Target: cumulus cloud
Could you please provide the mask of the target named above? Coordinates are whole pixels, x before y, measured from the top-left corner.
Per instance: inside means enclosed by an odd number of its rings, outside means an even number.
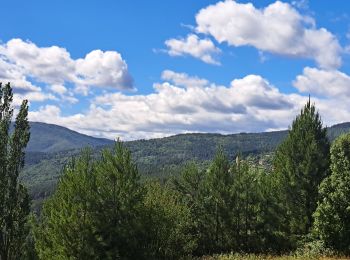
[[[204,87],[209,85],[209,81],[208,80],[197,77],[189,76],[188,74],[184,73],[179,73],[169,70],[164,70],[162,73],[161,77],[163,80],[171,82],[178,86],[189,87]]]
[[[293,57],[300,57],[309,58],[315,60],[320,67],[326,69],[331,69],[338,68],[341,64],[341,60],[340,56],[341,48],[337,39],[332,33],[323,28],[316,29],[315,22],[312,18],[302,15],[290,4],[277,1],[262,9],[255,8],[251,3],[244,4],[236,2],[232,0],[226,0],[207,7],[199,11],[196,17],[197,26],[196,28],[197,32],[213,36],[220,43],[226,42],[226,43],[235,47],[249,45],[266,52]]]
[[[324,70],[315,68],[305,67],[302,75],[298,75],[294,81],[293,84],[300,92],[313,94],[318,95],[324,97],[336,97],[340,99],[350,97],[350,76],[340,71],[336,70]]]
[[[51,90],[56,93],[62,95],[66,93],[68,91],[66,87],[62,85],[58,84],[55,84],[51,86]]]
[[[171,56],[184,56],[189,55],[201,60],[206,63],[217,65],[220,65],[220,63],[215,56],[221,52],[214,44],[210,39],[200,39],[196,34],[191,34],[186,37],[188,38],[170,39],[166,41],[165,40],[165,44],[168,48],[167,53]]]
[[[53,94],[58,94],[62,99],[72,103],[79,102],[73,95],[72,91],[68,91],[64,84],[68,83],[74,87],[74,91],[87,94],[89,89],[95,87],[109,88],[116,90],[129,90],[133,89],[133,80],[129,73],[126,62],[118,52],[110,51],[93,50],[83,58],[77,59],[72,59],[69,52],[65,49],[57,46],[45,47],[39,47],[35,44],[31,42],[18,39],[13,39],[5,43],[0,45],[0,81],[5,82],[11,82],[16,92],[22,95],[32,93],[26,96],[32,101],[42,101],[46,99],[53,99]],[[39,88],[34,82],[44,86]],[[48,93],[50,90],[52,94]]]
[[[144,95],[125,95],[121,93],[109,93],[97,97],[92,101],[89,110],[85,113],[68,116],[62,116],[59,108],[50,106],[42,107],[40,111],[30,113],[30,119],[33,120],[59,124],[90,135],[112,138],[120,137],[124,140],[160,137],[181,133],[192,132],[212,132],[229,133],[247,131],[259,131],[286,128],[307,98],[294,94],[284,94],[259,75],[249,75],[243,78],[233,80],[229,86],[219,86],[206,80],[171,71],[164,71],[162,76],[166,81],[154,84],[155,93]]]
[[[82,85],[104,87],[112,87],[116,89],[122,90],[127,89],[133,89],[133,80],[131,76],[128,71],[128,67],[126,63],[118,52],[112,51],[108,51],[104,52],[100,50],[94,50],[86,55],[84,59],[80,59],[76,60],[75,66],[77,79],[75,82]]]

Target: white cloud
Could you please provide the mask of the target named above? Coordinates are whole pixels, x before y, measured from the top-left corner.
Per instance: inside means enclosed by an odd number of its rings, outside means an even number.
[[[179,73],[169,70],[164,70],[162,73],[161,78],[166,81],[169,81],[173,83],[178,86],[189,87],[204,87],[209,85],[209,81],[208,80],[197,77],[192,77],[185,73]]]
[[[215,132],[219,133],[256,132],[281,129],[286,129],[307,101],[308,97],[295,93],[288,94],[282,93],[267,80],[258,75],[249,75],[239,79],[235,79],[227,86],[220,86],[203,79],[172,71],[167,70],[162,73],[164,82],[154,84],[155,92],[147,95],[127,95],[120,93],[106,93],[97,97],[92,100],[89,108],[86,112],[67,116],[62,116],[60,108],[53,106],[46,106],[37,111],[30,112],[30,120],[40,121],[62,125],[86,134],[114,139],[120,137],[125,140],[162,137],[180,133],[197,132]],[[350,115],[350,108],[345,100],[350,95],[346,88],[348,76],[336,71],[327,71],[305,68],[303,76],[308,79],[297,78],[293,84],[302,92],[309,93],[308,89],[314,93],[321,90],[322,94],[312,98],[312,102],[315,102],[325,123],[329,126],[336,123],[349,121]],[[340,89],[338,96],[331,94],[327,89],[328,84]],[[322,90],[313,89],[313,84]],[[344,102],[339,102],[340,97]]]
[[[86,113],[67,116],[62,116],[59,108],[50,106],[44,107],[39,111],[30,113],[30,120],[42,121],[62,125],[87,134],[112,138],[120,137],[124,140],[160,137],[178,133],[195,132],[212,132],[229,133],[245,131],[261,131],[269,129],[286,128],[307,98],[292,94],[283,94],[266,80],[256,75],[249,75],[241,79],[234,79],[229,86],[218,86],[198,77],[191,77],[186,74],[169,71],[164,71],[163,77],[169,79],[173,82],[180,77],[180,86],[173,85],[168,82],[154,84],[155,93],[144,95],[125,95],[121,93],[107,93],[97,97],[93,100],[89,109]],[[195,79],[193,84],[186,79]]]
[[[66,87],[62,85],[58,84],[55,84],[51,86],[51,90],[56,93],[62,95],[66,93],[68,91]]]
[[[196,17],[197,26],[196,28],[197,32],[207,34],[212,36],[220,43],[225,42],[235,47],[248,45],[253,46],[259,50],[292,57],[301,57],[314,59],[321,68],[338,68],[341,64],[341,60],[340,56],[341,48],[336,37],[324,28],[316,29],[314,20],[307,16],[303,16],[289,4],[278,1],[269,5],[263,9],[257,9],[250,3],[245,4],[236,2],[231,0],[227,0],[207,7],[199,11]]]
[[[164,42],[168,48],[167,52],[171,56],[182,56],[189,55],[199,59],[207,63],[216,65],[220,65],[220,62],[214,57],[221,52],[214,44],[210,39],[199,39],[197,35],[191,34],[186,37],[188,38],[170,39]]]
[[[87,54],[84,58],[76,59],[72,59],[69,52],[65,49],[57,46],[45,47],[39,47],[31,42],[18,39],[12,39],[6,43],[0,44],[0,82],[11,82],[16,92],[23,96],[23,92],[30,93],[30,101],[42,101],[46,99],[53,99],[53,94],[48,93],[51,92],[60,95],[62,100],[72,103],[78,102],[78,99],[73,95],[72,90],[68,91],[64,84],[68,83],[73,86],[74,91],[87,93],[92,87],[108,88],[116,90],[129,90],[134,89],[132,77],[130,76],[127,65],[119,53],[114,51],[108,51],[94,50]],[[43,87],[36,86],[33,82],[40,83]]]
[[[53,95],[49,93],[35,92],[29,92],[27,93],[20,94],[18,93],[14,93],[13,98],[13,105],[16,106],[20,106],[23,100],[27,100],[30,102],[42,102],[48,100],[53,100],[57,101],[59,99]]]
[[[336,97],[340,99],[350,97],[350,76],[344,73],[337,70],[323,70],[315,68],[305,67],[302,75],[298,75],[293,83],[293,84],[300,92],[304,93],[308,93],[318,95],[324,97]]]
[[[100,50],[94,50],[87,54],[85,58],[76,60],[75,68],[76,70],[76,76],[79,78],[75,82],[83,85],[105,87],[112,87],[119,90],[128,89],[133,89],[133,80],[128,71],[128,68],[126,63],[118,52],[112,51],[108,51],[104,52]]]

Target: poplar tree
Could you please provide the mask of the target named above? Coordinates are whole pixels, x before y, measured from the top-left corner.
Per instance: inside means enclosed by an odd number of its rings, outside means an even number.
[[[27,220],[29,212],[29,197],[26,189],[23,185],[19,183],[19,174],[24,165],[25,154],[24,152],[30,137],[28,117],[28,101],[24,100],[21,105],[18,113],[16,119],[13,132],[10,132],[11,122],[14,110],[12,106],[13,96],[12,89],[9,83],[3,86],[0,82],[0,260],[19,259],[24,251],[25,241],[28,231],[27,224]]]
[[[274,168],[275,172],[278,176],[281,193],[282,202],[285,206],[286,225],[288,225],[289,236],[293,237],[298,240],[309,232],[313,221],[312,215],[316,208],[318,197],[318,187],[322,180],[328,175],[329,167],[329,150],[330,144],[327,135],[327,130],[323,127],[321,119],[319,114],[309,99],[307,103],[293,122],[287,137],[277,149],[274,160]]]

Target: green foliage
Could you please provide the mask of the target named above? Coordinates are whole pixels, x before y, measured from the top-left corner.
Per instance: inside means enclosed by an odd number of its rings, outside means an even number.
[[[44,204],[40,218],[34,229],[35,245],[40,259],[114,259],[118,258],[127,259],[174,259],[191,253],[195,243],[190,234],[191,227],[190,210],[181,200],[178,193],[170,189],[154,183],[143,186],[140,181],[140,177],[135,164],[132,161],[130,152],[119,143],[117,143],[113,152],[109,150],[104,150],[100,159],[94,161],[89,151],[85,151],[78,159],[73,160],[65,167],[63,175],[59,182],[56,192]]]
[[[329,162],[329,143],[326,130],[323,126],[319,115],[314,106],[308,100],[308,102],[293,122],[287,137],[277,149],[274,160],[274,168],[276,173],[279,177],[282,199],[286,207],[286,218],[291,238],[295,238],[300,239],[300,236],[306,235],[309,231],[313,223],[312,215],[316,208],[318,196],[318,187],[321,182],[328,174]]]
[[[142,192],[139,182],[139,177],[136,166],[132,163],[130,153],[117,143],[114,151],[105,150],[100,161],[93,162],[90,151],[84,152],[78,160],[73,160],[64,170],[64,174],[60,181],[56,192],[44,205],[39,223],[35,230],[36,246],[40,259],[114,259],[118,257],[136,257],[140,251],[138,235],[141,216]]]
[[[255,165],[262,163],[262,167],[272,169],[270,157],[278,144],[287,136],[287,131],[275,131],[277,132],[255,133],[248,134],[244,133],[228,135],[210,134],[185,134],[156,139],[131,141],[123,143],[131,152],[142,178],[165,179],[178,175],[186,164],[195,160],[201,170],[206,169],[215,154],[217,147],[221,145],[229,158],[234,158],[240,151],[243,157],[249,156]],[[51,194],[62,172],[62,169],[71,157],[79,155],[80,149],[72,149],[88,145],[93,147],[93,157],[100,157],[101,145],[105,140],[95,139],[87,139],[82,135],[61,127],[37,123],[32,123],[30,148],[26,155],[26,166],[21,174],[21,178],[28,188],[31,196],[34,200],[36,210],[40,209],[41,201]],[[344,123],[327,128],[328,135],[331,141],[340,134],[350,130],[350,123]]]
[[[276,183],[270,174],[263,170],[254,167],[248,162],[237,157],[235,163],[231,165],[222,149],[218,151],[207,171],[201,172],[193,162],[189,164],[183,169],[179,178],[174,180],[174,187],[182,196],[182,200],[189,206],[192,217],[193,229],[192,233],[198,242],[193,254],[198,255],[235,251],[256,252],[279,251],[285,248],[286,239],[280,227],[283,218],[280,214],[282,210],[278,202]]]
[[[94,247],[91,247],[95,238],[91,223],[91,217],[92,213],[91,204],[91,199],[95,191],[93,185],[95,181],[95,176],[94,165],[91,161],[91,157],[88,151],[85,151],[80,158],[73,160],[65,168],[55,193],[44,205],[39,223],[34,229],[36,248],[40,259],[84,259],[84,257],[88,257],[93,260]]]
[[[49,124],[38,122],[30,122],[31,132],[31,139],[28,144],[26,151],[29,152],[41,152],[45,156],[46,153],[57,153],[62,151],[66,151],[74,149],[78,149],[79,150],[87,146],[92,147],[104,146],[109,145],[113,145],[113,141],[111,140],[100,138],[96,138],[79,133],[58,125]]]
[[[212,259],[274,259],[270,254],[285,254],[296,248],[295,253],[275,259],[315,259],[333,254],[329,247],[345,253],[350,253],[350,216],[349,212],[350,190],[350,134],[337,139],[332,147],[331,175],[327,178],[329,171],[329,144],[327,133],[315,108],[309,101],[294,121],[287,137],[278,148],[272,161],[272,153],[264,154],[237,155],[237,151],[227,154],[227,147],[219,135],[214,135],[216,141],[205,151],[201,143],[198,149],[191,147],[199,135],[181,135],[169,138],[157,148],[161,140],[140,141],[127,143],[137,159],[133,162],[130,151],[118,141],[113,150],[103,150],[101,154],[84,151],[78,159],[73,159],[65,166],[56,191],[45,203],[40,217],[34,225],[35,248],[40,259],[180,259],[195,256],[236,252],[228,255],[214,255]],[[29,177],[25,175],[23,179],[36,186],[35,180],[54,183],[54,179],[38,175]],[[67,162],[67,155],[55,154],[55,165],[48,166],[52,171]],[[36,259],[35,252],[29,250],[34,244],[30,235],[27,239],[28,258]],[[211,162],[207,158],[216,142],[221,145]],[[142,179],[137,164],[144,175],[160,177],[157,181]],[[74,157],[77,151],[71,150],[68,155]],[[308,233],[314,223],[314,234]],[[178,146],[183,148],[182,153],[177,152]],[[36,154],[32,157],[36,160],[41,154]],[[236,160],[232,162],[228,159],[234,156]],[[314,214],[320,194],[321,199]],[[51,159],[46,157],[40,164]],[[179,145],[173,140],[182,140]],[[244,138],[244,133],[237,137]],[[188,162],[191,157],[194,161]],[[31,167],[39,165],[34,163]]]
[[[346,134],[337,139],[332,146],[331,151],[331,175],[326,178],[321,184],[320,189],[320,193],[321,199],[314,215],[315,219],[314,229],[316,233],[326,245],[335,249],[336,250],[349,254],[350,252],[350,134]]]
[[[13,113],[13,109],[11,105],[13,98],[12,90],[9,83],[4,86],[0,84],[0,259],[6,260],[9,259],[17,259],[21,258],[24,252],[26,237],[28,233],[27,223],[27,219],[29,212],[29,197],[26,189],[18,180],[19,173],[24,165],[24,151],[30,138],[29,125],[27,117],[28,113],[28,104],[27,99],[23,101],[17,114],[13,133],[11,135],[9,130]]]
[[[152,259],[178,259],[184,256],[191,254],[196,245],[196,240],[192,233],[192,228],[193,224],[189,208],[181,200],[180,194],[166,186],[161,186],[158,182],[153,182],[146,185],[147,192],[144,202],[145,211],[144,215],[145,239],[145,252],[147,252],[147,258]]]
[[[115,146],[113,154],[109,149],[102,152],[102,157],[98,162],[96,168],[96,181],[95,185],[96,193],[95,201],[93,201],[93,210],[92,220],[95,226],[96,234],[102,246],[99,256],[103,259],[114,259],[117,257],[139,258],[142,253],[139,239],[142,226],[141,220],[142,216],[142,204],[144,193],[139,181],[140,177],[135,164],[133,163],[130,152],[119,142]]]

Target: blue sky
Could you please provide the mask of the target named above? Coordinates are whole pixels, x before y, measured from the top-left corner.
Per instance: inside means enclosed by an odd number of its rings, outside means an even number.
[[[24,97],[30,100],[30,120],[59,124],[90,135],[126,139],[152,138],[187,132],[214,132],[225,133],[266,131],[286,128],[310,93],[327,125],[350,120],[350,108],[346,107],[350,96],[349,56],[350,34],[350,4],[346,1],[315,0],[277,1],[156,1],[13,1],[2,2],[2,20],[0,28],[0,81],[13,83],[16,95],[16,106]]]

